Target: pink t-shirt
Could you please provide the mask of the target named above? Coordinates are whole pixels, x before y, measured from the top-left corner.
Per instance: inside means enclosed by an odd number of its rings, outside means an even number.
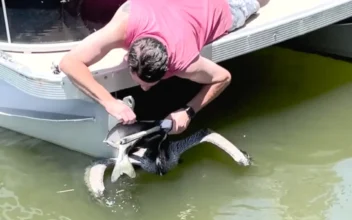
[[[226,0],[129,0],[131,5],[125,44],[127,50],[135,40],[144,37],[154,37],[166,45],[169,58],[169,71],[164,78],[170,77],[179,71],[184,71],[199,54],[203,46],[215,40],[228,32],[231,27],[232,19],[229,6]]]

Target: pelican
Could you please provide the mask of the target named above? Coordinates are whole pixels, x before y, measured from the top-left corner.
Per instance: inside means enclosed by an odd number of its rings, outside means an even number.
[[[208,128],[199,130],[180,140],[173,141],[169,140],[168,130],[173,126],[167,121],[162,120],[160,121],[140,121],[133,124],[125,125],[117,124],[111,131],[105,141],[111,144],[118,135],[119,144],[130,144],[125,152],[129,162],[135,167],[138,167],[147,172],[159,175],[164,175],[169,171],[178,165],[181,155],[188,150],[195,146],[205,142],[209,143],[219,148],[224,151],[236,162],[241,166],[251,166],[252,160],[248,153],[237,148],[234,144],[218,133]],[[117,165],[116,158],[99,159],[86,168],[84,177],[86,186],[92,195],[97,198],[102,197],[105,191],[104,180],[104,176],[106,169]]]

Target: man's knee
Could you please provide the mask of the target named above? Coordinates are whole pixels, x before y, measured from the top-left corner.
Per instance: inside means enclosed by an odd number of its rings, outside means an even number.
[[[258,12],[258,10],[266,5],[271,0],[228,0],[230,8],[232,14],[233,24],[230,30],[231,31],[232,31],[239,28],[243,26],[249,17]]]
[[[261,8],[262,7],[263,7],[268,4],[270,0],[257,0]]]

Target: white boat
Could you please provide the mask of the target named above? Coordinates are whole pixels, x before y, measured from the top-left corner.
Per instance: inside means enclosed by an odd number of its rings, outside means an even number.
[[[2,9],[4,16],[4,29],[6,34],[1,35],[7,37],[7,42],[0,43],[0,100],[0,126],[24,134],[56,144],[65,148],[80,152],[95,157],[112,157],[112,149],[102,143],[113,121],[101,106],[91,100],[71,84],[65,75],[52,69],[54,63],[58,63],[63,55],[79,42],[47,43],[18,43],[15,39],[28,36],[24,34],[13,36],[9,22],[9,8],[4,6],[8,1],[2,0]],[[203,49],[202,54],[216,62],[222,61],[294,38],[332,24],[352,16],[352,0],[271,0],[269,4],[261,9],[259,13],[247,22],[246,26],[208,45]],[[126,69],[121,63],[125,51],[120,48],[111,52],[101,61],[90,67],[93,72],[95,79],[107,88],[111,93],[135,86]],[[60,4],[66,4],[64,0]]]

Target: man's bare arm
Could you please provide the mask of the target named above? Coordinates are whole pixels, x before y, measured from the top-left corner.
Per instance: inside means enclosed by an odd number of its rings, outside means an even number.
[[[191,80],[198,83],[205,84],[198,94],[187,104],[192,107],[196,113],[199,111],[221,94],[224,90],[231,82],[231,74],[226,69],[206,58],[199,56],[186,70],[186,71],[178,75],[179,77]]]
[[[126,13],[118,11],[110,22],[106,26],[90,35],[80,42],[78,46],[74,48],[63,57],[59,65],[60,69],[70,78],[73,83],[87,95],[106,107],[107,103],[115,100],[107,90],[94,79],[88,67],[102,59],[111,49],[122,47],[124,39],[127,18]]]

